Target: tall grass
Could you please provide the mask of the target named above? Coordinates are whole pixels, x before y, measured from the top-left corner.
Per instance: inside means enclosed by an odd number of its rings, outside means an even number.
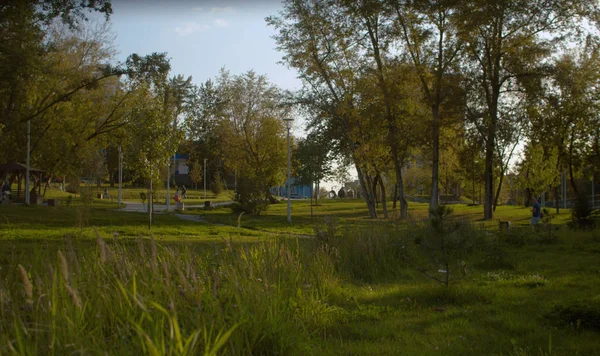
[[[161,246],[153,239],[141,238],[134,244],[104,239],[99,235],[94,249],[66,236],[64,247],[57,251],[41,251],[25,260],[20,255],[6,265],[19,266],[13,270],[3,270],[0,288],[0,353],[37,354],[62,354],[103,350],[115,354],[215,354],[220,350],[233,354],[275,354],[304,352],[312,348],[311,336],[336,320],[336,310],[322,301],[327,288],[322,284],[332,272],[325,263],[313,263],[324,260],[324,254],[301,254],[298,244],[276,241],[233,247],[230,240],[203,253],[192,252],[188,247]]]
[[[565,292],[590,281],[577,279],[592,258],[580,253],[580,260],[568,259],[573,266],[563,263],[574,275],[553,269],[558,255],[574,254],[590,244],[589,253],[597,251],[596,235],[585,236],[568,246],[562,233],[551,245],[544,240],[520,237],[532,229],[512,230],[502,235],[495,235],[463,225],[453,233],[468,237],[474,250],[459,258],[480,260],[478,268],[486,273],[445,289],[435,285],[416,270],[425,256],[422,246],[435,232],[419,223],[340,226],[333,218],[318,224],[315,239],[274,239],[245,244],[228,238],[198,250],[186,243],[162,243],[151,236],[126,239],[97,236],[95,241],[66,235],[59,246],[41,244],[26,252],[17,249],[0,251],[0,354],[39,354],[58,355],[80,353],[175,355],[205,354],[262,355],[347,353],[337,345],[353,346],[355,354],[373,354],[402,352],[396,345],[408,347],[406,354],[435,353],[432,345],[443,339],[456,355],[487,351],[503,355],[511,352],[510,335],[524,344],[539,341],[541,334],[533,332],[522,338],[523,330],[547,329],[540,317],[540,298],[546,298],[546,310],[551,301],[562,297]],[[580,311],[567,302],[554,316],[558,325],[576,322]],[[558,334],[554,341],[557,350],[564,338],[574,343],[594,339],[588,336]],[[546,249],[547,260],[531,262],[534,251]],[[491,258],[509,247],[514,256]],[[472,335],[473,340],[456,341],[456,335]],[[588,298],[590,292],[582,288],[577,295]]]

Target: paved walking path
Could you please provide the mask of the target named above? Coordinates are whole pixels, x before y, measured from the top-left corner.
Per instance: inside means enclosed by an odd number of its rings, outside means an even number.
[[[174,215],[183,220],[220,226],[231,226],[224,224],[210,222],[204,219],[203,215],[175,214]],[[134,212],[143,213],[147,212],[145,205],[140,202],[122,202],[126,206],[115,211],[128,212]],[[248,229],[252,231],[258,231],[269,235],[290,236],[301,238],[313,238],[316,236],[279,232],[270,231],[255,229]],[[155,213],[163,213],[167,210],[165,204],[154,204],[154,209]],[[211,203],[211,206],[216,207],[226,205],[231,203],[231,201],[224,202],[215,202]],[[186,205],[185,208],[204,208],[203,204],[199,205]],[[175,211],[175,205],[171,205],[169,211]]]
[[[147,204],[139,202],[124,201],[126,202],[122,202],[126,207],[116,209],[117,211],[126,212],[147,212]],[[153,207],[155,213],[159,212],[163,212],[167,211],[166,204],[154,204]],[[226,205],[231,203],[231,201],[226,201],[224,202],[212,202],[210,206],[216,207]],[[205,204],[197,204],[193,205],[185,205],[185,209],[194,208],[203,208]],[[175,211],[176,204],[172,204],[169,209],[169,211]]]

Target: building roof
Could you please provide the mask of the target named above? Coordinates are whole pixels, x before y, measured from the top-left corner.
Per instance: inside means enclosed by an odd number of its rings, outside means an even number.
[[[0,175],[3,175],[7,173],[11,173],[26,172],[27,168],[27,166],[23,164],[14,162],[8,162],[10,163],[0,164]],[[32,173],[42,173],[45,171],[31,167],[30,166],[29,171]]]

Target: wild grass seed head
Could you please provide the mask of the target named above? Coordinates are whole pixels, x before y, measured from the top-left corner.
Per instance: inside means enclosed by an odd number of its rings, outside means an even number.
[[[97,243],[100,260],[103,264],[106,263],[107,260],[106,247],[105,243],[100,234],[96,231],[97,237]]]
[[[58,253],[61,273],[65,281],[68,283],[70,279],[69,278],[69,269],[67,261],[61,250],[59,250]]]
[[[163,269],[165,284],[165,286],[168,288],[166,289],[170,289],[170,280],[168,268],[168,265],[165,260],[162,264]]]
[[[76,290],[72,288],[65,282],[65,286],[75,305],[78,309],[81,309],[82,308],[82,304],[80,299],[78,295]]]
[[[18,267],[20,271],[24,287],[26,297],[26,301],[28,304],[32,304],[33,302],[32,298],[33,294],[32,289],[32,285],[29,279],[28,274],[24,267],[20,264],[18,264]]]

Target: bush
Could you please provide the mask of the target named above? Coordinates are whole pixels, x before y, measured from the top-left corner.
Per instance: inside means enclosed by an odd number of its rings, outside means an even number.
[[[555,308],[544,317],[552,323],[559,326],[570,327],[577,329],[584,329],[600,331],[600,305],[591,302],[589,303],[578,302],[570,305],[558,305],[554,307]]]
[[[218,195],[223,192],[224,188],[224,185],[219,171],[218,170],[215,174],[214,179],[211,185],[211,189],[214,194]]]
[[[593,208],[590,202],[584,194],[580,192],[577,196],[576,199],[574,208],[572,210],[571,220],[569,224],[570,228],[583,229],[591,229],[595,227],[600,219],[600,210]]]
[[[239,179],[238,188],[235,195],[235,201],[240,205],[232,205],[232,210],[237,213],[244,212],[248,214],[259,215],[268,208],[269,202],[267,195],[268,189],[266,191],[255,180],[248,178]]]

